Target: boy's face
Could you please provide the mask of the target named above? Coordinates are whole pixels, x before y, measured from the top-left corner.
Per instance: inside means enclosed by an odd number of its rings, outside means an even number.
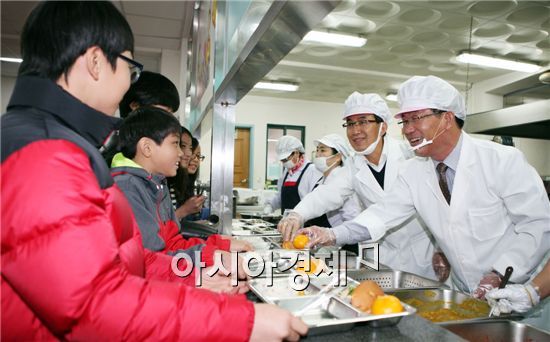
[[[116,58],[116,69],[114,70],[103,55],[104,60],[102,64],[107,66],[101,69],[105,77],[104,76],[105,83],[102,83],[101,88],[98,92],[98,100],[96,109],[108,115],[114,115],[124,94],[126,93],[130,86],[130,71],[128,62],[120,58]],[[125,57],[132,58],[132,54],[127,50],[122,53]]]
[[[152,163],[155,169],[154,173],[163,175],[166,177],[171,177],[175,176],[180,164],[180,159],[183,154],[180,148],[180,134],[169,134],[163,141],[161,145],[153,144],[153,152],[151,153]]]

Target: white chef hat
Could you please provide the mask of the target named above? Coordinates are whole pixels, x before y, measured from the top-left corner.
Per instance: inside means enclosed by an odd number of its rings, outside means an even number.
[[[329,134],[319,139],[313,141],[316,147],[321,143],[329,147],[334,148],[337,152],[341,154],[342,158],[345,159],[350,156],[350,150],[348,146],[347,142],[344,138],[337,134]]]
[[[280,138],[277,143],[276,151],[280,160],[286,159],[292,153],[297,150],[305,154],[305,150],[300,140],[292,136],[287,135]]]
[[[362,114],[373,114],[379,117],[388,124],[391,120],[391,114],[389,109],[386,103],[379,95],[375,94],[362,94],[358,92],[353,92],[346,100],[344,106],[345,106],[343,116],[344,121],[348,117],[353,115]]]
[[[464,120],[465,116],[465,104],[464,99],[457,89],[447,82],[435,76],[414,76],[403,83],[399,88],[397,96],[400,107],[399,112],[394,116],[399,119],[403,113],[411,112],[429,108],[453,112],[457,118]]]

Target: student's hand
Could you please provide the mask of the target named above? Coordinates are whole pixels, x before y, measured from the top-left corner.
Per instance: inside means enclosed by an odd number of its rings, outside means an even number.
[[[494,289],[488,292],[486,296],[488,302],[494,310],[494,315],[498,316],[502,313],[509,313],[512,311],[523,313],[527,311],[540,302],[540,296],[531,284],[524,285],[512,284],[514,285],[509,285],[502,289]]]
[[[440,282],[445,282],[448,278],[450,274],[451,267],[445,255],[442,251],[438,249],[434,253],[432,257],[432,266],[434,271]]]
[[[308,327],[301,319],[294,316],[289,312],[274,305],[270,304],[254,304],[255,312],[254,323],[251,336],[249,341],[280,341],[284,340],[293,341],[297,341],[300,339],[300,335],[304,335],[308,332]]]
[[[297,233],[306,235],[309,237],[309,241],[305,248],[313,248],[321,246],[333,246],[336,242],[336,238],[333,230],[329,228],[325,228],[316,226],[312,226],[310,227],[298,230]]]
[[[206,274],[210,271],[211,267],[207,268],[201,269],[201,278],[202,280],[200,288],[208,289],[208,290],[219,293],[232,294],[239,294],[246,293],[249,289],[247,281],[239,281],[237,286],[232,286],[231,282],[231,278],[221,274],[219,272],[212,276]]]
[[[225,269],[229,272],[231,272],[233,267],[232,253],[220,250],[216,250],[215,253],[221,255],[221,260]],[[237,266],[236,264],[238,280],[239,279],[248,279],[248,276],[245,271],[243,266],[244,262],[244,260],[241,256],[237,256]],[[222,275],[229,276],[229,274],[223,274],[222,272]],[[214,260],[218,260],[217,259],[216,255]]]
[[[180,220],[190,214],[196,213],[201,211],[203,205],[205,200],[205,196],[199,195],[190,198],[182,205],[178,208],[176,210],[176,217]]]
[[[493,271],[492,271],[485,274],[481,279],[479,283],[477,288],[473,291],[473,297],[479,299],[485,299],[486,293],[493,289],[495,289],[499,287],[501,280],[499,275]]]
[[[296,234],[296,232],[299,228],[303,227],[304,221],[300,214],[292,211],[279,222],[277,228],[279,232],[283,235],[283,242],[289,241],[293,241],[292,240]]]
[[[240,252],[244,252],[253,251],[254,247],[248,241],[233,239],[234,238],[230,239],[230,251]]]

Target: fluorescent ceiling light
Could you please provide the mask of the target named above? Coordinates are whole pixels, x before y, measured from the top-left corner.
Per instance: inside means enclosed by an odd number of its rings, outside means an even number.
[[[21,63],[23,60],[20,58],[12,58],[4,57],[0,57],[0,61],[7,62],[17,63]]]
[[[340,45],[354,47],[361,47],[365,45],[368,39],[355,36],[333,33],[324,32],[316,31],[311,31],[304,37],[303,41],[310,42],[317,42],[336,45]]]
[[[541,67],[535,64],[530,63],[520,62],[491,57],[475,54],[463,52],[456,57],[459,62],[480,65],[489,67],[498,68],[517,71],[524,72],[533,72],[538,71]]]
[[[385,98],[386,98],[386,100],[394,102],[397,102],[397,94],[395,93],[388,93]]]
[[[295,84],[288,83],[274,82],[258,82],[254,87],[254,88],[259,89],[274,90],[283,91],[294,91],[298,90],[299,86]]]

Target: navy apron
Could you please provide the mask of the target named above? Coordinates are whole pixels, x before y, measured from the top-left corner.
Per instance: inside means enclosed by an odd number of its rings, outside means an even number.
[[[298,187],[302,178],[304,174],[307,169],[312,163],[307,163],[301,173],[298,179],[294,182],[286,182],[288,175],[288,170],[283,179],[283,184],[281,190],[281,213],[283,214],[286,209],[293,209],[301,200],[300,195],[299,197]]]

